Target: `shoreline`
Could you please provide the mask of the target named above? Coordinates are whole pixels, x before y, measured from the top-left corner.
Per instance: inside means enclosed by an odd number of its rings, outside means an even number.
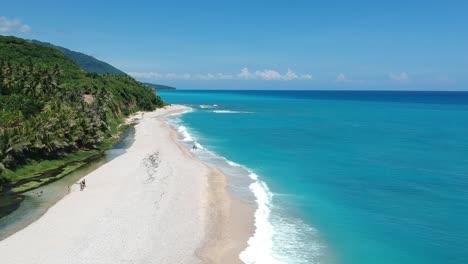
[[[221,173],[218,169],[213,169],[212,176],[209,185],[210,190],[209,193],[210,199],[213,204],[212,208],[209,214],[211,219],[208,228],[209,232],[204,244],[198,252],[198,256],[203,260],[203,263],[217,263],[230,264],[243,263],[239,257],[241,252],[245,250],[248,246],[248,241],[255,231],[254,220],[255,207],[239,200],[233,197],[225,190],[225,175]],[[223,204],[214,204],[223,200]],[[215,179],[217,177],[220,179]]]
[[[196,251],[196,255],[201,259],[202,263],[217,263],[230,264],[243,263],[239,257],[240,253],[248,247],[248,241],[255,231],[255,207],[240,200],[234,197],[226,189],[227,176],[217,168],[202,161],[196,157],[186,148],[179,143],[179,133],[164,120],[164,125],[171,130],[171,139],[186,155],[208,167],[211,173],[207,177],[208,209],[206,213],[207,217],[207,229],[204,243]],[[185,112],[189,109],[178,112]],[[177,112],[171,113],[176,114]]]
[[[194,157],[191,152],[178,143],[178,133],[163,120],[165,116],[190,109],[183,106],[172,106],[142,114],[140,121],[136,126],[135,142],[124,154],[85,176],[89,186],[81,193],[76,186],[72,186],[72,192],[54,205],[40,218],[28,226],[0,242],[0,253],[2,260],[11,263],[120,263],[124,262],[139,263],[242,263],[239,258],[240,252],[246,248],[248,240],[254,232],[254,217],[255,207],[237,200],[229,194],[226,188],[226,176],[216,169]],[[160,158],[152,175],[141,161],[156,153],[155,157]],[[106,174],[116,174],[111,177]],[[156,253],[154,248],[160,248]],[[82,213],[78,208],[83,207]]]

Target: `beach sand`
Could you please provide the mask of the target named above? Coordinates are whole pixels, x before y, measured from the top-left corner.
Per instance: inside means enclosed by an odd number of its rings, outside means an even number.
[[[253,232],[253,216],[255,208],[233,198],[225,190],[226,177],[221,172],[203,163],[192,156],[190,152],[177,143],[177,134],[164,121],[164,116],[170,114],[189,110],[183,106],[171,106],[156,111],[139,115],[140,122],[135,126],[135,142],[125,153],[94,171],[85,177],[87,186],[84,191],[80,191],[78,185],[72,186],[69,194],[48,210],[46,214],[29,226],[0,242],[0,259],[2,263],[45,263],[49,264],[78,263],[241,263],[237,255],[247,246],[247,241]]]

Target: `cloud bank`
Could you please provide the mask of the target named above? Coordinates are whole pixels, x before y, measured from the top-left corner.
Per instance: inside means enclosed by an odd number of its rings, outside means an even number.
[[[244,66],[237,74],[227,73],[171,73],[149,72],[129,72],[128,74],[136,79],[159,80],[165,80],[206,81],[217,81],[228,80],[241,82],[249,80],[254,81],[277,82],[309,81],[308,85],[318,84],[329,85],[335,85],[338,87],[359,87],[363,90],[373,86],[388,85],[405,86],[420,83],[451,84],[455,84],[456,80],[445,75],[431,76],[424,78],[411,77],[407,72],[401,72],[396,74],[383,72],[371,78],[367,79],[360,78],[343,72],[339,72],[335,75],[327,78],[317,78],[310,74],[303,74],[297,73],[288,68],[285,72],[280,72],[272,69],[256,70],[251,70]]]
[[[142,72],[131,72],[128,74],[136,78],[152,79],[157,80],[202,80],[206,81],[213,80],[254,80],[277,81],[309,80],[314,80],[313,76],[309,74],[298,74],[293,71],[289,69],[283,74],[277,71],[268,69],[263,70],[259,70],[252,72],[247,68],[243,68],[238,74],[213,73],[199,74],[195,74],[185,73],[181,74],[175,73]]]
[[[343,73],[339,73],[336,78],[335,81],[335,82],[339,83],[343,83],[350,82],[350,81]]]
[[[272,80],[279,80],[283,81],[300,80],[312,80],[313,76],[309,74],[297,74],[289,68],[286,73],[282,74],[277,71],[276,71],[269,69],[262,70],[262,71],[258,70],[254,72],[250,72],[248,68],[243,68],[240,73],[236,76],[241,79],[249,79]]]
[[[0,16],[0,32],[3,33],[16,32],[25,33],[29,33],[31,32],[31,28],[29,25],[22,23],[22,21],[18,19],[10,19],[6,17],[2,16]]]
[[[403,83],[409,82],[410,81],[410,77],[409,76],[406,72],[402,72],[398,74],[389,74],[389,77],[391,80]]]

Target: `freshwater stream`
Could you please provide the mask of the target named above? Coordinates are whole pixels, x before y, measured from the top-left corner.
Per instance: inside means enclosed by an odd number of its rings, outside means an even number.
[[[124,135],[121,141],[112,148],[104,152],[104,155],[74,171],[60,179],[47,185],[38,188],[15,196],[0,196],[0,202],[7,203],[6,199],[22,200],[17,209],[4,217],[0,218],[0,241],[4,239],[27,226],[45,214],[47,210],[61,199],[68,194],[68,187],[76,183],[77,181],[106,163],[126,152],[126,149],[133,145],[135,130],[132,126]]]

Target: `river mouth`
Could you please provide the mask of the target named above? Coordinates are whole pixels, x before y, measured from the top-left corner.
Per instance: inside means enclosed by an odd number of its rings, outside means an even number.
[[[31,224],[43,215],[47,210],[61,199],[68,194],[68,187],[76,183],[77,181],[104,164],[125,153],[128,148],[134,143],[135,129],[131,126],[128,131],[124,134],[119,142],[110,149],[104,152],[103,155],[91,160],[86,164],[54,182],[24,193],[16,195],[8,195],[0,196],[0,241]]]

